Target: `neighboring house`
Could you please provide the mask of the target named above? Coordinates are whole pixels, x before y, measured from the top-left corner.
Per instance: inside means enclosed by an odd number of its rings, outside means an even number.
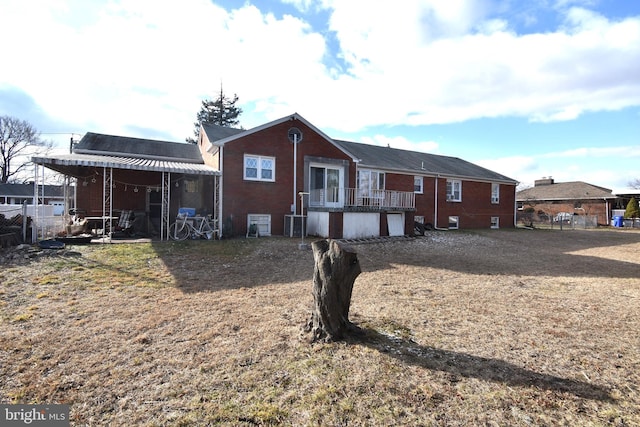
[[[628,188],[623,189],[617,189],[612,192],[617,198],[615,205],[613,209],[619,212],[625,210],[631,198],[635,198],[636,200],[640,202],[640,189]],[[621,214],[624,215],[624,213]]]
[[[25,203],[29,205],[33,205],[35,187],[33,183],[21,184],[5,183],[0,185],[0,204],[9,205],[21,205]],[[64,212],[64,187],[59,185],[38,185],[37,190],[38,203],[53,206],[54,215],[62,215]]]
[[[535,181],[534,187],[517,192],[516,197],[518,210],[523,211],[529,209],[539,216],[546,218],[557,218],[564,219],[568,215],[584,215],[597,216],[599,225],[606,225],[610,224],[612,209],[616,207],[618,197],[609,189],[579,181],[556,183],[553,178],[544,178]]]
[[[466,161],[456,158],[336,140],[329,137],[297,113],[248,130],[240,130],[208,125],[202,125],[199,143],[206,164],[220,171],[220,216],[227,234],[247,234],[254,227],[263,235],[293,235],[292,225],[304,212],[308,234],[334,238],[362,238],[376,236],[413,234],[415,218],[429,226],[449,229],[514,227],[516,181]]]

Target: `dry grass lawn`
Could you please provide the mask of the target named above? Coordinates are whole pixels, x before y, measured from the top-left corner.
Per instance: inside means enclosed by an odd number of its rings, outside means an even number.
[[[640,232],[621,230],[566,231],[490,230],[469,232],[432,232],[421,238],[355,245],[363,272],[355,281],[350,319],[362,328],[362,334],[344,342],[310,345],[301,329],[310,314],[313,262],[311,250],[298,250],[299,241],[286,238],[76,246],[54,256],[41,256],[0,267],[0,403],[70,403],[72,425],[119,426],[146,425],[226,425],[365,426],[409,425],[568,426],[640,426]]]

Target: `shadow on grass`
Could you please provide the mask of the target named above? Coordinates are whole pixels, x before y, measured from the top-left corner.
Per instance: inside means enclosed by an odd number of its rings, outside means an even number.
[[[572,394],[578,397],[592,400],[605,401],[613,401],[607,388],[585,382],[540,373],[526,369],[502,360],[475,356],[469,354],[423,346],[411,341],[393,336],[382,334],[372,329],[356,327],[353,332],[346,341],[353,344],[363,345],[387,354],[404,362],[434,371],[439,371],[451,374],[453,382],[458,377],[474,378],[519,387],[535,387],[541,389]]]

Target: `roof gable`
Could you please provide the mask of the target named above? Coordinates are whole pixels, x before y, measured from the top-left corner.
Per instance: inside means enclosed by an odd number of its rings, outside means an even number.
[[[243,129],[234,128],[212,124],[202,123],[201,126],[210,142],[214,142],[220,140],[235,136],[246,131]]]
[[[299,121],[303,123],[309,128],[348,156],[354,161],[358,161],[357,157],[355,156],[323,132],[297,113],[290,115],[247,130],[242,130],[234,129],[239,132],[229,131],[229,135],[222,137],[223,135],[218,126],[212,127],[203,125],[202,128],[206,133],[206,135],[212,146],[205,149],[210,152],[214,151],[214,147],[224,145],[261,131],[288,121],[292,122],[292,127],[295,126],[295,122]]]

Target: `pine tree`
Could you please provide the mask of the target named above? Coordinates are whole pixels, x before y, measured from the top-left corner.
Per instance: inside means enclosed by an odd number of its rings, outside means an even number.
[[[226,96],[221,85],[219,96],[214,100],[206,99],[202,101],[201,109],[197,115],[197,122],[194,123],[194,132],[195,138],[186,138],[186,141],[194,144],[198,142],[201,123],[204,123],[227,127],[236,127],[239,123],[238,116],[242,113],[242,109],[235,105],[239,98],[236,93],[232,99]]]
[[[632,196],[626,207],[624,218],[630,219],[631,218],[639,218],[640,216],[640,208],[637,200],[633,197]]]

